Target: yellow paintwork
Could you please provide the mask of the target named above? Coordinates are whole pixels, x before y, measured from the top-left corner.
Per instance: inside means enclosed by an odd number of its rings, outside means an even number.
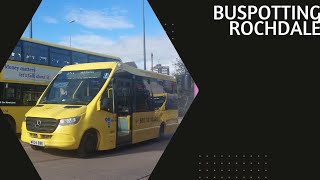
[[[21,126],[23,119],[24,121],[25,115],[32,107],[33,106],[0,106],[1,109],[5,115],[9,115],[10,116],[15,120],[16,126],[16,132],[19,133],[21,132]]]
[[[5,114],[12,117],[15,122],[16,126],[16,132],[19,133],[21,132],[21,124],[23,120],[25,117],[25,113],[29,111],[32,107],[33,106],[25,106],[19,105],[21,106],[0,106],[0,108],[3,112]],[[48,85],[48,83],[43,83],[32,81],[26,81],[8,80],[4,80],[3,77],[3,73],[1,70],[0,75],[0,82],[15,83],[27,84],[44,85]],[[20,62],[8,60],[7,63],[30,66],[31,65],[35,67],[45,68],[49,69],[58,70],[62,68],[60,68],[47,66],[41,65],[32,64],[28,63]]]
[[[95,129],[98,135],[98,150],[106,150],[116,148],[117,126],[117,118],[116,114],[100,110],[100,100],[103,93],[106,89],[108,84],[113,76],[115,70],[125,70],[137,75],[163,79],[168,80],[176,80],[170,76],[167,76],[137,69],[118,62],[100,62],[98,63],[90,63],[65,66],[61,71],[89,70],[96,69],[112,69],[108,79],[101,89],[89,104],[80,108],[71,108],[65,109],[63,104],[45,104],[41,107],[33,107],[30,111],[26,113],[26,117],[52,118],[57,119],[81,116],[80,120],[77,124],[65,126],[58,125],[57,129],[52,133],[37,133],[27,131],[25,122],[23,122],[21,140],[24,142],[29,143],[31,139],[43,141],[46,147],[52,147],[60,149],[78,149],[83,134],[89,129]],[[178,110],[165,110],[163,107],[155,111],[147,112],[136,112],[127,118],[131,119],[132,127],[132,143],[136,143],[158,137],[161,123],[165,123],[165,134],[173,133],[178,125]],[[110,128],[107,127],[106,117],[111,119]],[[43,138],[42,135],[48,135],[52,138]],[[42,98],[43,94],[39,99],[40,100]],[[33,137],[29,134],[32,133]]]

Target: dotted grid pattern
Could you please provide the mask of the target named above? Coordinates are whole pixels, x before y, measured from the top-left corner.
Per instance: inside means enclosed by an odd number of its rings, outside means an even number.
[[[272,158],[270,153],[258,154],[250,153],[252,154],[198,154],[198,162],[197,167],[198,165],[197,175],[196,179],[200,180],[213,179],[245,179],[253,180],[254,179],[260,180],[261,179],[271,179],[270,175],[271,165],[271,158]]]
[[[167,22],[163,24],[164,29],[168,36],[171,40],[172,41],[176,40],[175,39],[175,24],[173,23],[169,23]]]

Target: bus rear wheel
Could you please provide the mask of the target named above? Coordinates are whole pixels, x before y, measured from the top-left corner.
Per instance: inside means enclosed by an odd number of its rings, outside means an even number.
[[[87,131],[83,136],[80,143],[79,147],[77,151],[78,156],[81,158],[87,158],[93,155],[94,152],[96,151],[97,147],[98,140],[97,135],[95,131]]]

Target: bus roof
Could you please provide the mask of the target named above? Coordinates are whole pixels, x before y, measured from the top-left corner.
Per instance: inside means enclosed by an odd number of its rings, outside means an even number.
[[[121,62],[94,62],[92,63],[86,63],[80,64],[68,65],[62,68],[61,71],[70,71],[79,70],[96,69],[109,68],[113,69],[117,67],[118,65],[118,69],[129,72],[130,73],[139,76],[147,77],[165,80],[176,81],[175,77],[173,76],[166,75],[157,73],[150,71],[141,70]]]
[[[63,49],[75,51],[83,53],[88,54],[99,56],[110,58],[116,59],[120,61],[122,60],[118,57],[104,54],[90,51],[76,48],[68,47],[69,46],[60,45],[52,43],[39,40],[29,38],[25,37],[21,37],[20,39],[25,41],[41,44],[54,47],[58,48],[62,48]]]

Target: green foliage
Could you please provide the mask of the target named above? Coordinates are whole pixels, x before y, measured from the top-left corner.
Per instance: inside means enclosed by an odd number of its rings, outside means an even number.
[[[173,64],[175,68],[175,73],[173,73],[177,80],[178,99],[178,104],[179,116],[182,117],[183,117],[189,108],[194,98],[193,95],[194,93],[193,88],[194,82],[192,79],[191,88],[190,90],[184,90],[182,86],[182,76],[186,74],[188,74],[190,75],[183,62],[179,59],[177,59],[177,61]]]

